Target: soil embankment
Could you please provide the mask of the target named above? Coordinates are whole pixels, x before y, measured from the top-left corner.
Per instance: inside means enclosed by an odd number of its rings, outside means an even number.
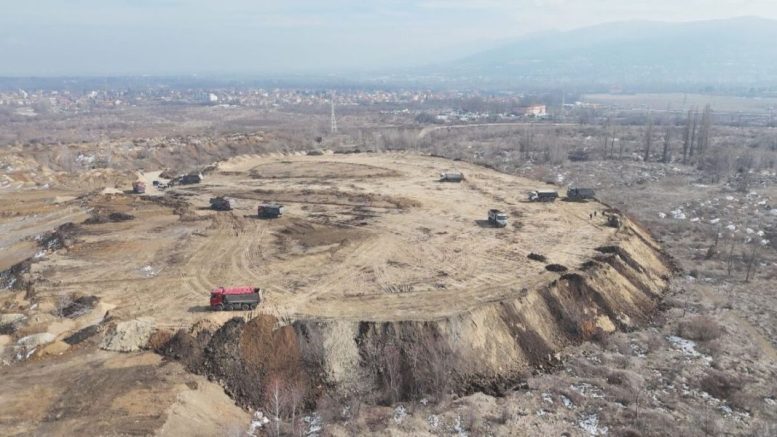
[[[218,379],[241,404],[259,405],[271,384],[293,385],[308,401],[315,399],[324,386],[341,395],[383,402],[440,395],[447,391],[467,392],[477,390],[497,394],[517,384],[527,372],[551,368],[557,365],[564,346],[600,337],[618,329],[627,330],[647,322],[657,305],[675,267],[650,236],[636,224],[627,221],[612,238],[611,244],[600,247],[592,259],[537,288],[506,295],[503,299],[480,303],[467,310],[443,317],[426,320],[359,320],[303,319],[281,327],[272,316],[260,316],[248,321],[234,319],[211,335],[194,337],[181,331],[161,352],[185,360],[191,370]]]

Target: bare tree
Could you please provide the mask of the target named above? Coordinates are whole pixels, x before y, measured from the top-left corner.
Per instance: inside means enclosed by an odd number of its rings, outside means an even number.
[[[689,146],[689,158],[692,158],[694,155],[694,147],[697,129],[698,121],[698,110],[694,110],[693,115],[691,126]]]
[[[671,130],[671,125],[668,125],[665,132],[661,162],[666,163],[670,162],[670,156],[669,151],[670,153]]]
[[[647,125],[645,135],[645,141],[644,160],[646,163],[649,159],[652,143],[653,137],[653,118],[651,113],[648,113]]]
[[[688,158],[689,148],[691,139],[692,123],[692,110],[689,109],[687,117],[685,131],[684,130],[683,153],[683,164],[687,164]]]
[[[733,266],[734,254],[735,243],[735,239],[732,235],[730,246],[729,253],[727,261],[727,276],[731,277],[731,274]]]
[[[608,150],[610,137],[611,125],[611,119],[608,117],[604,126],[604,141],[603,156],[603,160],[607,160],[608,158]]]
[[[747,266],[745,282],[749,282],[751,278],[751,273],[755,274],[754,273],[753,268],[757,260],[758,256],[758,250],[759,246],[758,241],[755,241],[751,252],[747,260]]]
[[[265,392],[266,399],[265,404],[265,409],[270,411],[274,417],[274,436],[279,437],[281,434],[282,415],[285,401],[284,396],[284,385],[279,376],[272,376]]]

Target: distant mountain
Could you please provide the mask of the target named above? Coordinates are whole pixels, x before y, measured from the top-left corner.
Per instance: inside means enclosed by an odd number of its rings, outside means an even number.
[[[641,21],[613,23],[563,32],[548,32],[532,35],[500,47],[479,53],[441,67],[439,73],[451,77],[481,78],[485,80],[540,85],[587,85],[639,87],[664,87],[711,86],[717,87],[746,86],[772,86],[777,84],[777,21],[750,17],[723,20],[677,23],[647,22]]]

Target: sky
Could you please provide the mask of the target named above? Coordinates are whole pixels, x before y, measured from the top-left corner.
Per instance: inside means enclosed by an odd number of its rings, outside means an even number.
[[[750,15],[777,19],[777,0],[243,0],[0,0],[0,76],[222,74],[327,73],[415,66],[450,60],[493,47],[526,34],[550,30],[567,30],[606,22],[632,20],[689,21]]]

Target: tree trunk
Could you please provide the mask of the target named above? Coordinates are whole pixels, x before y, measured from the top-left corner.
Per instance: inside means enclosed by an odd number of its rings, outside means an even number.
[[[664,141],[662,155],[662,163],[669,163],[669,156],[671,136],[671,128],[669,125],[664,136]]]
[[[647,162],[649,161],[650,152],[652,144],[653,128],[653,119],[651,114],[648,115],[647,125],[645,135],[645,140],[644,161]]]

